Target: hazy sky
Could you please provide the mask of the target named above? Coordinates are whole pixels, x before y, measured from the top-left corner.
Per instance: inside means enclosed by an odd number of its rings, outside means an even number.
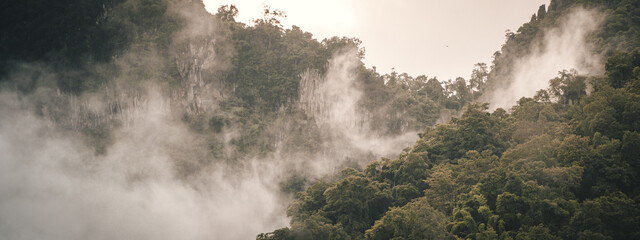
[[[515,32],[520,25],[529,21],[532,14],[543,4],[549,5],[549,0],[361,0],[334,0],[312,1],[288,0],[203,0],[209,11],[215,13],[220,5],[235,4],[240,11],[237,20],[246,23],[253,19],[262,17],[263,4],[286,12],[287,18],[283,23],[286,29],[296,24],[305,31],[313,33],[315,38],[319,40],[333,36],[356,37],[363,41],[366,52],[364,61],[368,67],[376,66],[379,73],[388,73],[393,66],[400,73],[405,72],[415,76],[423,74],[430,77],[437,76],[441,81],[461,76],[468,79],[474,64],[480,62],[490,63],[492,54],[504,43],[505,30],[509,29]]]

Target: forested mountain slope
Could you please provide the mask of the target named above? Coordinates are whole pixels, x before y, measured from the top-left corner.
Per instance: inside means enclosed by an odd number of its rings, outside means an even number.
[[[266,8],[263,18],[247,24],[234,21],[238,11],[234,6],[222,6],[215,15],[206,12],[202,2],[186,0],[100,0],[36,1],[3,1],[0,13],[0,136],[2,182],[0,192],[0,216],[11,221],[0,221],[0,239],[79,239],[94,238],[243,239],[255,237],[258,233],[286,226],[288,221],[284,210],[294,194],[318,179],[338,172],[345,167],[361,168],[381,156],[392,156],[416,140],[419,131],[460,112],[471,99],[460,90],[468,88],[463,80],[442,84],[437,79],[396,73],[381,74],[361,63],[365,53],[357,38],[337,37],[319,40],[296,26],[286,30],[280,23],[283,12]]]
[[[548,88],[541,89],[532,97],[523,97],[506,111],[500,108],[488,113],[489,104],[475,103],[469,105],[461,116],[454,118],[448,123],[426,128],[414,146],[406,149],[395,159],[383,158],[370,164],[364,170],[346,169],[334,178],[318,181],[298,195],[288,209],[292,226],[261,235],[257,239],[636,239],[640,237],[640,188],[638,176],[640,168],[640,134],[638,129],[640,120],[640,52],[638,43],[640,22],[640,1],[561,1],[553,0],[547,12],[544,6],[515,33],[509,33],[501,51],[496,54],[485,85],[479,85],[486,97],[504,84],[510,84],[514,62],[539,50],[535,45],[555,24],[562,24],[561,19],[577,11],[598,11],[603,22],[594,32],[585,36],[598,55],[605,59],[603,75],[583,76],[573,70],[562,70],[554,79],[546,79]]]
[[[490,65],[478,63],[469,77],[446,80],[392,72],[384,75],[363,65],[364,50],[357,38],[337,37],[320,40],[296,26],[286,30],[280,23],[285,13],[267,8],[263,17],[250,24],[235,21],[238,11],[233,5],[219,7],[217,14],[208,14],[199,0],[81,0],[47,1],[28,0],[2,2],[0,32],[0,148],[5,154],[0,160],[0,211],[0,238],[15,239],[157,238],[178,239],[243,239],[256,236],[263,239],[640,239],[640,189],[638,185],[640,130],[640,1],[552,0],[548,10],[544,5],[517,32],[507,32],[506,41]],[[542,79],[530,65],[553,69],[552,77]],[[571,62],[576,69],[567,69],[548,60],[558,56]],[[504,93],[523,88],[534,91],[510,100]],[[567,48],[568,55],[553,55],[555,43]],[[540,89],[524,84],[531,80],[544,83]]]
[[[285,29],[278,23],[283,16],[279,10],[269,10],[251,26],[234,21],[238,11],[234,6],[221,7],[215,16],[208,14],[199,1],[116,1],[107,0],[89,3],[85,1],[51,2],[25,1],[8,4],[2,15],[11,21],[3,21],[2,53],[0,61],[3,89],[14,90],[25,96],[38,95],[38,113],[69,128],[92,132],[96,129],[106,132],[127,124],[121,115],[135,106],[134,102],[145,100],[146,85],[157,85],[176,115],[184,114],[184,120],[194,129],[213,129],[214,133],[229,129],[240,129],[240,136],[233,141],[234,158],[274,152],[280,135],[295,137],[294,133],[282,134],[279,129],[270,132],[267,127],[281,121],[300,123],[307,127],[310,118],[318,119],[318,109],[328,111],[329,100],[321,98],[330,90],[326,83],[331,59],[356,51],[351,69],[341,69],[343,62],[334,64],[336,71],[348,71],[353,82],[347,86],[357,92],[360,96],[337,96],[355,101],[354,109],[359,115],[353,123],[378,136],[394,136],[422,129],[435,123],[443,112],[449,114],[459,111],[472,98],[454,91],[455,86],[465,88],[464,82],[450,83],[444,88],[437,80],[394,73],[381,75],[374,70],[365,68],[361,60],[365,56],[357,38],[335,37],[320,41],[297,27]],[[91,111],[79,110],[93,107],[83,105],[83,95],[99,95],[107,104]],[[79,106],[68,109],[69,99],[75,99]],[[38,91],[53,91],[57,94],[37,94]],[[323,134],[311,133],[319,138]],[[322,145],[315,141],[309,145]]]

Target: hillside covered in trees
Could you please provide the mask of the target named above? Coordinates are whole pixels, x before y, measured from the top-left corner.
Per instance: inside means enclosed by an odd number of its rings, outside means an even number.
[[[315,96],[301,96],[319,87],[326,76],[332,58],[355,50],[354,65],[348,69],[355,80],[349,87],[361,94],[355,106],[362,116],[356,122],[379,135],[396,135],[412,131],[419,131],[437,122],[442,114],[449,115],[457,113],[478,94],[478,87],[467,86],[463,78],[443,83],[437,79],[424,76],[413,77],[395,72],[381,75],[373,69],[367,69],[361,61],[365,53],[357,38],[335,37],[319,41],[298,27],[284,29],[280,24],[284,12],[267,9],[263,19],[258,19],[251,25],[234,21],[239,10],[233,6],[222,6],[216,15],[209,15],[199,1],[118,1],[107,0],[98,2],[75,1],[52,3],[29,1],[13,4],[3,9],[3,15],[8,19],[3,26],[2,47],[0,66],[3,87],[31,97],[43,89],[58,91],[57,96],[38,96],[39,113],[70,128],[88,130],[90,139],[95,129],[106,132],[124,123],[95,120],[124,110],[132,99],[145,97],[145,84],[159,85],[163,96],[171,99],[173,107],[193,129],[219,133],[226,128],[242,129],[240,135],[232,144],[236,150],[231,158],[240,158],[272,152],[280,130],[271,133],[266,127],[283,120],[306,124],[315,116],[303,104],[327,105]],[[97,94],[114,106],[92,112],[69,113],[78,109],[66,109],[67,97],[81,96],[86,93]],[[479,86],[486,80],[487,68],[481,64],[472,82]],[[311,135],[321,135],[308,127]],[[308,145],[322,145],[316,142]]]
[[[297,196],[288,209],[292,226],[261,235],[257,239],[636,239],[640,237],[639,152],[640,135],[638,129],[640,69],[639,31],[640,5],[639,1],[565,1],[553,0],[548,9],[544,6],[516,32],[508,32],[506,44],[496,53],[489,73],[480,75],[488,80],[474,83],[475,77],[465,85],[470,89],[479,89],[479,94],[491,94],[494,88],[509,81],[506,77],[512,62],[529,54],[536,39],[543,36],[545,29],[561,23],[561,18],[576,8],[594,8],[607,13],[603,25],[587,38],[597,46],[596,51],[605,57],[605,74],[596,76],[584,76],[569,70],[560,71],[557,77],[548,80],[548,86],[529,98],[522,97],[514,107],[488,112],[489,104],[471,103],[459,117],[455,117],[448,123],[427,127],[413,147],[405,148],[397,158],[383,158],[360,169],[346,169],[336,176],[318,181]],[[466,99],[475,100],[473,93]]]
[[[265,239],[639,239],[640,231],[640,0],[552,0],[548,8],[544,5],[515,32],[507,32],[506,41],[489,64],[477,63],[469,78],[439,79],[394,72],[379,73],[362,62],[366,52],[357,38],[335,37],[319,40],[299,27],[283,28],[284,11],[266,8],[263,17],[250,24],[235,21],[239,9],[232,5],[221,6],[215,14],[207,13],[199,0],[85,0],[43,1],[29,0],[4,2],[0,12],[0,148],[7,153],[0,160],[1,172],[0,205],[0,238],[27,239],[139,238],[240,239],[249,236]],[[586,72],[559,68],[555,77],[543,80],[546,86],[506,107],[493,100],[516,87],[522,68],[513,67],[531,56],[543,55],[553,30],[582,15],[596,25],[583,35],[590,52],[579,61],[597,70]],[[69,214],[68,226],[54,216]]]

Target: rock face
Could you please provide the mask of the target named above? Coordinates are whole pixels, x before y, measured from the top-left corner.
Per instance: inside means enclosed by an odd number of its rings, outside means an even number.
[[[324,86],[325,78],[321,75],[319,71],[312,69],[308,69],[300,75],[301,79],[299,89],[299,107],[310,117],[316,119],[321,119],[323,115],[327,112],[327,102],[325,98],[326,96]]]
[[[317,70],[309,69],[304,72],[300,75],[299,102],[299,106],[309,117],[314,119],[319,128],[323,126],[348,131],[366,131],[368,113],[357,106],[362,93],[356,86],[355,68],[357,65],[357,59],[354,53],[348,52],[333,57],[329,62],[329,66],[326,75],[322,76]]]
[[[378,157],[396,153],[387,149],[387,146],[403,146],[415,140],[414,135],[393,137],[378,133],[371,128],[371,113],[360,107],[359,102],[363,93],[357,86],[356,68],[358,63],[355,52],[347,52],[334,56],[329,62],[326,74],[323,76],[319,71],[310,69],[303,72],[300,76],[299,100],[298,105],[323,133],[325,145],[322,146],[323,159],[342,159],[346,158],[357,159],[365,159]]]
[[[204,39],[197,42],[188,43],[184,52],[176,58],[176,64],[182,80],[182,86],[179,98],[183,100],[188,113],[198,113],[213,109],[215,101],[223,96],[219,88],[215,88],[213,83],[206,82],[203,77],[203,72],[208,72],[213,67],[215,59],[215,40]]]
[[[163,111],[191,114],[197,114],[214,111],[217,107],[217,102],[224,97],[222,83],[212,78],[215,58],[215,40],[210,38],[203,38],[183,44],[179,47],[183,51],[176,51],[174,64],[179,75],[178,86],[163,83],[155,79],[143,81],[134,80],[132,84],[116,80],[104,85],[92,93],[85,93],[81,95],[76,95],[63,93],[59,90],[43,89],[38,90],[36,104],[38,112],[55,124],[74,129],[92,128],[114,120],[119,121],[124,127],[128,127],[132,121],[149,107],[150,101],[153,101],[154,107]]]
[[[132,128],[133,123],[150,112],[159,113],[179,119],[186,115],[201,115],[210,116],[223,113],[219,112],[218,103],[225,98],[225,88],[222,82],[216,78],[216,42],[213,38],[199,37],[173,46],[171,65],[174,75],[163,80],[161,74],[146,81],[116,79],[91,93],[79,95],[66,94],[59,91],[43,89],[42,98],[36,105],[38,112],[52,123],[70,129],[79,130],[113,126],[120,126],[125,129]],[[395,153],[398,145],[405,146],[407,142],[412,142],[415,137],[392,138],[372,130],[372,114],[359,106],[359,102],[363,93],[358,87],[356,72],[359,62],[355,53],[347,52],[334,56],[328,63],[327,71],[323,74],[313,69],[308,69],[300,74],[299,96],[293,105],[285,107],[301,109],[308,117],[292,116],[283,111],[275,113],[258,137],[260,141],[269,143],[267,149],[284,154],[311,154],[314,159],[319,159],[318,164],[329,166],[339,166],[346,161],[365,162],[377,156],[387,156]],[[229,138],[242,137],[234,135],[235,129],[220,135],[231,134]],[[226,138],[220,141],[226,144],[231,140]]]

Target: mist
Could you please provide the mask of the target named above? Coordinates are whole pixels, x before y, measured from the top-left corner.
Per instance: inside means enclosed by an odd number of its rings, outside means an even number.
[[[15,64],[0,84],[0,197],[0,239],[254,239],[257,234],[289,226],[286,209],[297,193],[318,179],[334,180],[342,169],[349,167],[360,169],[381,157],[393,158],[418,139],[418,133],[401,117],[407,112],[395,111],[392,104],[378,106],[377,112],[362,106],[365,93],[361,75],[364,68],[358,47],[337,48],[328,56],[324,70],[310,67],[299,73],[298,99],[292,100],[270,113],[257,117],[234,96],[237,85],[223,82],[220,76],[233,67],[233,55],[237,54],[225,25],[197,4],[170,1],[165,14],[182,21],[161,45],[142,34],[130,45],[106,62],[87,62],[82,71],[58,67],[48,62],[28,62]],[[583,13],[582,20],[552,32],[544,43],[555,46],[558,39],[569,38],[568,45],[583,38],[591,30],[569,31],[590,18],[589,13]],[[92,89],[65,93],[56,83],[68,80],[70,74],[85,82],[96,82]],[[528,79],[526,68],[538,59],[551,58],[550,53],[541,53],[519,64],[522,73],[510,88],[516,88]],[[266,123],[261,133],[249,136],[255,143],[241,143],[245,128],[263,127],[250,121]],[[392,135],[385,129],[386,120],[402,122]],[[120,8],[135,9],[141,3],[126,1]],[[126,15],[113,14],[113,19],[129,24]],[[240,149],[242,144],[259,150]],[[565,54],[570,58],[580,49]],[[545,47],[543,52],[555,51]]]
[[[16,94],[3,92],[1,96],[0,145],[3,155],[1,159],[0,212],[3,220],[0,225],[0,236],[4,239],[88,239],[247,239],[254,238],[257,233],[286,225],[288,221],[284,215],[285,201],[277,188],[279,169],[274,163],[267,166],[254,162],[232,172],[223,165],[215,164],[205,171],[186,180],[176,177],[176,157],[192,149],[191,144],[197,142],[180,122],[171,119],[163,106],[163,100],[153,92],[130,127],[117,130],[114,134],[116,139],[107,154],[98,156],[74,133],[57,129],[47,122],[20,107],[30,103],[20,101]]]
[[[279,151],[264,157],[250,157],[235,163],[209,155],[201,135],[193,132],[180,118],[185,113],[216,111],[223,89],[214,89],[217,83],[208,83],[202,80],[202,70],[216,66],[202,66],[215,62],[211,48],[199,48],[189,45],[192,51],[195,60],[182,62],[188,91],[172,92],[152,77],[132,89],[126,80],[131,78],[128,71],[114,77],[114,85],[105,86],[105,92],[84,93],[78,96],[64,94],[49,86],[40,86],[30,94],[4,89],[0,95],[0,173],[2,180],[0,184],[0,239],[252,239],[259,233],[287,226],[289,221],[285,213],[292,196],[281,189],[282,183],[299,174],[310,180],[322,178],[345,167],[360,167],[382,156],[391,156],[417,139],[416,133],[410,132],[394,137],[385,137],[371,132],[366,112],[357,106],[362,93],[355,83],[358,59],[354,50],[337,52],[331,59],[325,76],[316,75],[318,84],[310,103],[321,110],[309,114],[328,139],[319,152],[297,151]],[[92,142],[79,133],[77,129],[94,128],[107,121],[121,121],[121,126],[113,129],[105,150],[97,154]],[[40,82],[52,81],[59,76],[38,65],[14,70],[13,77],[22,77],[27,71],[40,71]],[[237,135],[238,128],[229,127],[219,134],[227,152],[234,152],[229,142]],[[142,60],[155,66],[151,55],[141,57],[130,54],[123,57]],[[198,166],[195,170],[186,171],[184,166]],[[117,62],[128,68],[127,61]],[[286,128],[298,128],[303,126],[293,125]],[[58,106],[55,102],[67,103]]]
[[[601,57],[595,50],[588,38],[593,32],[599,28],[605,18],[603,14],[594,9],[587,9],[578,6],[565,16],[559,19],[556,27],[545,30],[542,38],[531,44],[530,54],[526,56],[512,61],[508,76],[496,76],[500,78],[507,79],[504,84],[485,94],[484,99],[490,103],[492,109],[501,108],[508,108],[513,105],[522,97],[533,97],[538,90],[547,88],[549,80],[557,76],[559,71],[575,69],[580,75],[598,75],[603,73],[604,69]]]
[[[285,171],[284,162],[247,159],[239,164],[230,164],[209,155],[201,136],[191,131],[181,118],[185,114],[214,111],[222,93],[219,83],[210,81],[206,75],[225,67],[224,59],[219,60],[213,47],[218,37],[214,18],[196,7],[170,6],[169,12],[185,19],[186,23],[174,36],[167,52],[175,54],[175,62],[183,80],[177,85],[163,81],[161,54],[156,46],[143,42],[137,43],[106,64],[86,65],[90,72],[103,72],[109,64],[120,69],[117,73],[105,73],[110,81],[95,91],[72,94],[62,92],[53,84],[65,76],[55,72],[45,63],[24,63],[11,70],[0,91],[0,153],[0,239],[253,239],[258,233],[287,226],[286,206],[291,196],[281,192],[280,185]],[[17,91],[12,82],[29,82],[36,85],[35,91]],[[83,134],[84,129],[105,135],[99,138],[100,144]],[[196,171],[187,171],[184,166],[202,166]],[[220,135],[233,136],[233,130],[229,129]],[[227,145],[231,136],[221,140]],[[105,133],[99,130],[105,126],[109,126]],[[100,145],[105,149],[97,150],[95,145]]]
[[[356,152],[369,153],[375,156],[391,157],[398,153],[399,149],[409,146],[417,140],[417,132],[407,131],[398,136],[387,136],[372,131],[371,114],[359,106],[359,102],[363,94],[362,90],[358,88],[356,70],[359,63],[357,55],[357,49],[347,49],[335,54],[329,62],[328,70],[325,76],[320,76],[317,71],[307,71],[301,75],[300,106],[315,122],[320,128],[330,133],[333,144],[330,148],[334,151],[338,151],[338,158],[352,155]],[[360,162],[363,166],[368,162]]]

